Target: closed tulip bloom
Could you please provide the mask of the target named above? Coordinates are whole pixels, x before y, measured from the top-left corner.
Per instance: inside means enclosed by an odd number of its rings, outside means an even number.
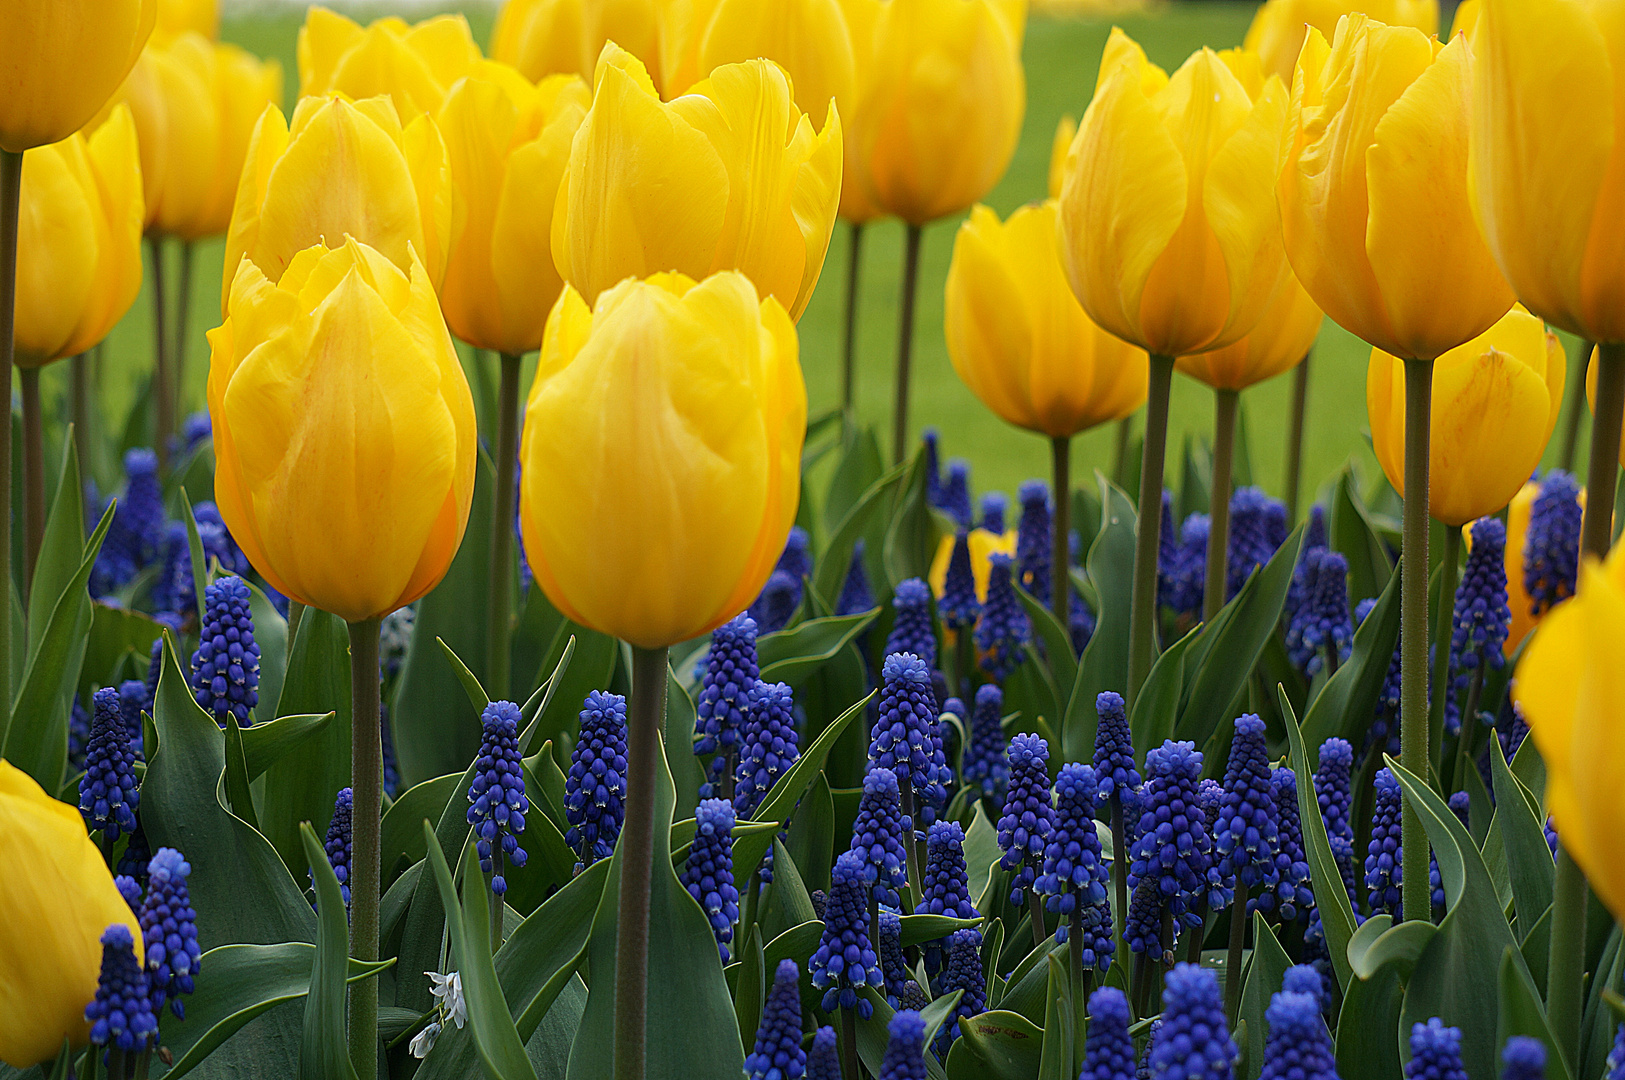
[[[1289,271],[1283,278],[1255,328],[1240,340],[1220,349],[1178,358],[1176,369],[1215,389],[1240,391],[1296,367],[1314,344],[1323,321],[1323,314]]]
[[[1589,559],[1583,566],[1577,595],[1548,614],[1525,651],[1513,683],[1514,695],[1547,767],[1545,801],[1565,848],[1585,872],[1589,882],[1616,917],[1625,913],[1625,802],[1618,797],[1625,780],[1625,545],[1617,546],[1604,564]]]
[[[885,216],[885,211],[875,204],[870,191],[872,184],[869,165],[871,154],[864,149],[867,144],[864,135],[875,100],[868,90],[878,76],[874,66],[875,30],[885,0],[840,0],[852,45],[854,62],[854,91],[851,109],[842,108],[844,166],[838,215],[848,222],[860,225]]]
[[[423,113],[436,114],[451,86],[479,63],[481,55],[463,16],[439,15],[412,26],[392,15],[364,27],[326,8],[312,6],[299,32],[297,46],[301,97],[342,94],[355,100],[379,95],[390,96],[404,121]]]
[[[1338,21],[1343,15],[1358,11],[1389,25],[1414,27],[1429,36],[1437,32],[1439,20],[1439,0],[1368,0],[1360,4],[1347,0],[1267,0],[1256,12],[1243,43],[1243,48],[1259,54],[1266,72],[1279,75],[1285,84],[1290,85],[1296,63],[1308,29],[1312,27],[1328,37],[1334,33]],[[1462,8],[1474,1],[1463,0]]]
[[[196,33],[211,41],[219,39],[219,0],[158,0],[156,24],[153,33],[154,39],[162,40],[188,33]]]
[[[76,355],[100,342],[129,308],[139,292],[143,274],[141,255],[142,183],[135,126],[128,108],[121,105],[88,136],[76,133],[62,141],[24,154],[20,203],[15,336],[17,365],[34,368],[56,359]]]
[[[88,124],[113,95],[135,63],[152,32],[157,14],[158,0],[7,0],[3,9],[5,32],[0,35],[0,150],[16,153],[65,139]]]
[[[299,252],[323,242],[339,245],[347,235],[378,251],[405,273],[410,270],[414,251],[436,284],[443,278],[451,221],[450,172],[446,148],[431,118],[419,115],[403,126],[389,98],[377,97],[354,102],[330,97],[301,99],[294,112],[291,127],[274,104],[264,111],[252,136],[227,236],[222,302],[223,314],[242,258],[247,257],[274,284]]]
[[[240,177],[254,128],[268,105],[281,102],[283,73],[277,61],[263,61],[232,45],[214,44],[194,31],[151,43],[133,70],[121,95],[131,108],[138,132],[146,209],[145,221],[149,231],[192,241],[224,233],[229,226]]]
[[[508,66],[485,61],[473,76],[460,81],[452,91],[438,120],[450,160],[456,227],[441,293],[442,308],[455,335],[477,347],[515,355],[540,348],[548,311],[563,288],[550,247],[552,213],[573,138],[591,102],[586,84],[576,75],[552,75],[536,86]]]
[[[1566,358],[1561,345],[1540,320],[1517,306],[1490,329],[1438,358],[1434,366],[1430,451],[1429,514],[1451,527],[1500,511],[1513,499],[1540,461],[1560,411],[1566,378]],[[1367,399],[1374,449],[1386,476],[1399,494],[1404,495],[1405,394],[1403,361],[1374,348],[1368,370]]]
[[[772,296],[797,319],[818,280],[834,221],[841,183],[842,143],[839,118],[832,110],[821,132],[795,106],[788,77],[770,60],[724,65],[680,98],[663,104],[642,65],[628,52],[610,44],[599,65],[594,101],[575,139],[552,222],[552,251],[561,274],[589,304],[622,279],[675,270],[698,280],[726,268],[744,272],[760,294]]]
[[[661,73],[663,25],[682,16],[684,7],[702,4],[706,0],[582,0],[581,73],[590,79],[597,68],[605,45],[612,41],[641,62],[656,85],[665,86]]]
[[[678,273],[625,281],[600,295],[594,309],[572,288],[566,288],[550,317],[525,415],[520,513],[525,550],[537,582],[569,618],[647,649],[663,647],[707,633],[742,611],[761,590],[783,549],[797,510],[806,403],[794,326],[777,299],[759,296],[746,276],[724,271],[698,284]]]
[[[998,535],[985,529],[977,528],[968,531],[967,540],[977,603],[986,601],[991,573],[991,558],[994,554],[1015,555],[1017,534],[1014,529]],[[940,541],[927,575],[928,581],[935,596],[941,598],[946,591],[947,577],[956,538],[952,535],[946,535]]]
[[[859,107],[864,116],[860,157],[868,160],[869,195],[877,207],[917,226],[964,210],[986,196],[1007,169],[1020,133],[1026,102],[1025,78],[1021,58],[1026,0],[887,0],[878,11],[871,65],[872,80]]]
[[[509,0],[501,8],[493,32],[490,49],[491,58],[514,67],[529,80],[538,81],[550,74],[579,74],[589,78],[592,72],[591,58],[584,64],[582,34],[583,0]]]
[[[1021,207],[1003,224],[986,206],[977,206],[958,232],[947,280],[945,314],[948,349],[956,373],[983,402],[1008,423],[1054,438],[1071,436],[1096,425],[1131,414],[1145,402],[1149,367],[1145,352],[1101,330],[1087,317],[1068,285],[1061,263],[1054,202]]]
[[[1288,255],[1300,282],[1329,317],[1376,348],[1407,359],[1433,359],[1487,331],[1510,309],[1514,298],[1473,220],[1467,197],[1467,151],[1472,70],[1471,47],[1459,37],[1444,46],[1415,28],[1388,26],[1355,13],[1341,20],[1330,46],[1318,30],[1310,30],[1297,66],[1279,184],[1279,206]]]
[[[771,59],[784,69],[793,86],[796,105],[807,116],[820,120],[826,116],[832,99],[843,117],[853,113],[856,82],[854,47],[841,0],[779,0],[769,4],[759,0],[717,0],[698,43],[696,81],[721,65],[761,58]],[[668,92],[686,87],[668,86]]]
[[[1530,480],[1522,485],[1508,506],[1506,529],[1505,566],[1508,589],[1508,605],[1511,615],[1508,632],[1504,645],[1505,656],[1511,657],[1540,619],[1534,613],[1534,605],[1525,585],[1525,555],[1528,531],[1534,504],[1540,493],[1541,484],[1536,480]]]
[[[65,1038],[78,1047],[86,1044],[91,1030],[83,1012],[96,993],[102,953],[100,938],[111,924],[129,927],[140,959],[142,936],[136,916],[120,894],[97,846],[90,840],[79,809],[49,797],[33,779],[4,760],[0,762],[0,888],[0,998],[0,1061],[20,1070],[55,1058]]]
[[[1454,38],[1458,34],[1465,34],[1471,43],[1474,39],[1482,0],[1460,0],[1456,7],[1448,37]]]
[[[1047,195],[1052,200],[1058,200],[1064,184],[1066,162],[1071,144],[1076,135],[1078,125],[1076,119],[1069,114],[1061,116],[1052,143],[1047,182]]]
[[[233,284],[225,323],[208,334],[212,348],[208,393],[216,459],[215,494],[221,516],[252,564],[281,593],[352,622],[383,616],[424,595],[440,581],[462,541],[472,497],[477,439],[472,399],[427,273],[413,251],[409,276],[382,254],[352,239],[332,251],[319,244],[298,254],[277,283],[251,263],[243,263]]]
[[[1197,51],[1171,78],[1147,62],[1140,47],[1115,29],[1102,57],[1100,82],[1069,153],[1060,206],[1063,257],[1074,292],[1090,316],[1107,331],[1160,355],[1177,356],[1223,347],[1246,335],[1261,318],[1286,270],[1271,188],[1287,94],[1279,79],[1262,77],[1256,58],[1236,52]]]

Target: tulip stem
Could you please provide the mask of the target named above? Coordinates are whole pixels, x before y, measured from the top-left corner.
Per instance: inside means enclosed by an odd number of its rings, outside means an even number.
[[[23,604],[26,609],[42,544],[45,525],[45,506],[43,448],[43,427],[39,384],[40,374],[38,367],[24,367],[19,370],[22,405],[23,429],[23,459],[25,543]]]
[[[381,863],[380,846],[382,771],[379,659],[381,618],[348,623],[351,658],[352,726],[352,836],[350,933],[351,957],[366,963],[378,959]],[[368,978],[351,985],[349,1018],[351,1059],[358,1076],[370,1078],[377,1075],[378,1035],[378,979]]]
[[[487,682],[490,693],[504,699],[510,696],[510,646],[512,630],[511,572],[513,568],[513,533],[518,426],[519,422],[521,358],[518,354],[502,353],[500,357],[500,383],[497,421],[495,506],[490,546],[487,647]]]
[[[1207,544],[1203,613],[1204,621],[1211,622],[1224,605],[1227,594],[1229,517],[1232,466],[1239,391],[1219,388],[1215,391],[1216,407],[1216,422],[1213,448],[1210,505],[1210,526]]]
[[[75,445],[81,478],[91,473],[89,428],[90,366],[93,354],[88,352],[75,356],[70,362],[70,403]]]
[[[1153,661],[1161,516],[1160,512],[1171,385],[1175,362],[1173,357],[1152,354],[1149,361],[1150,372],[1137,513],[1136,548],[1132,591],[1131,632],[1126,703],[1130,710],[1150,670]]]
[[[1241,968],[1248,914],[1249,887],[1238,883],[1232,905],[1225,976],[1225,997],[1226,1015],[1233,1029],[1238,1017],[1242,987]]]
[[[647,983],[647,965],[655,819],[653,803],[666,698],[668,667],[667,648],[647,649],[632,646],[631,697],[629,701],[626,815],[620,842],[621,861],[617,918],[616,975],[613,1080],[643,1080],[645,1074]]]
[[[922,237],[922,226],[907,224],[905,232],[905,249],[894,407],[894,464],[900,464],[906,457],[909,444],[908,435],[908,402],[915,308],[918,280],[918,268]]]
[[[1115,444],[1113,464],[1113,482],[1123,488],[1127,481],[1127,468],[1133,429],[1133,415],[1124,417],[1118,421],[1115,431]]]
[[[856,385],[855,380],[855,353],[861,271],[861,256],[864,224],[855,222],[849,225],[849,256],[843,350],[843,408],[850,415],[854,412]]]
[[[166,328],[167,322],[165,294],[163,247],[161,237],[149,236],[147,240],[152,262],[152,287],[154,322],[154,347],[155,361],[151,392],[155,407],[154,447],[162,470],[168,470],[168,433],[173,427],[173,402],[170,373],[170,361]]]
[[[1462,539],[1460,527],[1445,525],[1443,532],[1443,548],[1440,561],[1440,585],[1433,629],[1436,656],[1431,675],[1432,689],[1429,701],[1430,753],[1437,751],[1442,756],[1443,729],[1449,701],[1453,696],[1450,677],[1450,647],[1454,600],[1459,574],[1459,558]],[[1432,722],[1435,710],[1439,718],[1438,732],[1435,737]],[[1431,762],[1441,774],[1443,762]]]
[[[12,446],[10,401],[14,346],[18,222],[23,160],[23,154],[0,149],[0,351],[0,400],[6,404],[0,411],[0,522],[7,523],[0,547],[0,580],[9,590],[12,579],[10,532],[12,516]],[[9,717],[12,704],[11,666],[12,642],[11,603],[0,601],[0,714]]]
[[[1070,626],[1070,584],[1068,571],[1070,562],[1070,436],[1057,436],[1052,438],[1052,464],[1054,499],[1054,510],[1052,516],[1052,569],[1051,573],[1052,609],[1062,629],[1067,630]]]
[[[1430,756],[1428,685],[1428,635],[1429,521],[1428,509],[1433,361],[1414,359],[1405,362],[1406,386],[1405,443],[1401,587],[1401,762],[1414,776],[1426,778]],[[1402,821],[1403,865],[1402,892],[1403,915],[1407,919],[1429,920],[1431,913],[1428,840],[1418,812],[1411,799],[1405,798]]]
[[[1284,489],[1289,527],[1296,524],[1300,496],[1302,455],[1309,385],[1310,363],[1313,354],[1311,350],[1305,354],[1294,373],[1285,465]]]
[[[1592,437],[1587,478],[1586,504],[1582,526],[1581,553],[1601,559],[1606,557],[1611,541],[1622,425],[1625,415],[1625,344],[1611,343],[1601,346],[1598,359]]]
[[[1573,473],[1577,455],[1580,427],[1586,408],[1585,404],[1586,384],[1595,343],[1587,340],[1582,340],[1577,374],[1570,377],[1568,392],[1569,400],[1567,404],[1568,414],[1558,467],[1567,472]]]
[[[160,438],[167,442],[175,432],[176,419],[183,414],[185,403],[185,372],[190,301],[191,297],[194,243],[187,241],[181,243],[175,310],[175,325],[172,342],[173,371],[171,380],[173,397],[170,415],[171,428],[160,431]]]

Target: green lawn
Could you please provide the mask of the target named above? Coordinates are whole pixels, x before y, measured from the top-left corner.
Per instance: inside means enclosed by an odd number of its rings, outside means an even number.
[[[926,231],[917,320],[913,401],[913,428],[934,425],[943,433],[944,453],[970,459],[976,488],[1013,490],[1023,479],[1048,473],[1048,451],[1043,440],[998,421],[960,382],[948,362],[942,329],[943,287],[958,219],[936,223]],[[1100,52],[1111,27],[1110,22],[1033,20],[1027,34],[1028,109],[1022,138],[1009,172],[987,201],[1002,215],[1044,195],[1051,139],[1059,116],[1082,113],[1091,94]],[[1319,485],[1354,456],[1368,481],[1378,474],[1365,440],[1364,381],[1368,349],[1328,321],[1316,349],[1304,472],[1307,487]],[[865,239],[860,329],[859,412],[862,421],[882,426],[882,446],[889,446],[892,371],[896,347],[902,230],[895,222],[869,228]],[[1213,2],[1181,5],[1122,18],[1122,27],[1144,46],[1151,60],[1172,69],[1199,46],[1228,47],[1240,43],[1254,6]],[[848,231],[838,224],[822,281],[799,326],[811,408],[815,413],[838,403]],[[101,374],[102,421],[120,424],[150,369],[150,298],[145,294],[110,339]],[[1243,400],[1255,477],[1275,494],[1280,494],[1290,375],[1250,390]],[[201,407],[208,352],[204,331],[217,322],[222,246],[217,242],[199,248],[187,359],[187,386],[192,407]],[[298,89],[293,46],[302,13],[259,8],[225,19],[224,37],[283,62],[289,100]],[[1172,403],[1171,446],[1212,431],[1212,397],[1205,387],[1178,375]],[[1074,476],[1110,466],[1113,439],[1104,427],[1080,437],[1074,446]],[[478,40],[488,40],[492,7],[465,5]],[[66,386],[66,365],[57,365],[45,378],[47,396],[58,397]],[[391,9],[379,3],[350,9],[364,19]],[[112,462],[97,463],[104,483]]]

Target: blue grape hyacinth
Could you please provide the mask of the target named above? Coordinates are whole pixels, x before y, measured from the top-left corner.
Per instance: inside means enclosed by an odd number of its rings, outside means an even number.
[[[758,680],[747,693],[746,709],[736,773],[733,803],[736,815],[748,818],[758,807],[781,777],[799,760],[799,736],[795,718],[793,696],[790,686],[781,682],[769,684]]]
[[[801,1028],[802,1013],[799,987],[800,969],[794,960],[786,958],[779,963],[762,1009],[753,1050],[745,1059],[745,1074],[748,1080],[800,1080],[806,1072],[807,1055],[802,1047]]]
[[[1013,578],[1014,564],[1010,555],[996,552],[989,557],[989,578],[985,602],[974,632],[978,655],[978,664],[990,679],[1001,682],[1014,672],[1024,658],[1023,649],[1033,636],[1030,620],[1015,591]]]
[[[1078,1080],[1133,1080],[1136,1067],[1134,1043],[1129,1033],[1130,1014],[1127,998],[1119,988],[1106,986],[1093,991],[1088,1000],[1088,1025],[1083,1064]]]
[[[807,1056],[806,1069],[806,1080],[842,1080],[839,1056],[838,1037],[834,1027],[824,1026],[816,1030]]]
[[[1100,788],[1099,794],[1103,804],[1111,803],[1126,808],[1134,792],[1141,786],[1142,780],[1137,767],[1128,720],[1123,699],[1117,692],[1107,691],[1098,695],[1096,703],[1097,727],[1092,762]]]
[[[1318,763],[1313,779],[1317,801],[1327,834],[1333,857],[1352,903],[1358,908],[1355,873],[1354,838],[1352,826],[1352,777],[1353,755],[1351,744],[1341,738],[1333,737],[1324,741],[1319,749]]]
[[[1205,555],[1211,523],[1208,514],[1194,513],[1182,521],[1177,548],[1173,553],[1165,576],[1167,581],[1164,603],[1178,617],[1198,619],[1202,612],[1205,589]]]
[[[1273,910],[1273,891],[1278,881],[1275,860],[1278,839],[1275,800],[1272,793],[1271,774],[1265,742],[1265,725],[1257,715],[1247,714],[1237,718],[1223,785],[1224,795],[1213,840],[1221,878],[1233,878],[1238,895],[1247,890],[1257,895],[1261,910]]]
[[[1138,883],[1131,894],[1128,911],[1124,921],[1124,939],[1131,953],[1147,953],[1154,958],[1160,957],[1173,942],[1162,942],[1162,917],[1164,909],[1173,903],[1162,896],[1154,880],[1146,879]]]
[[[90,1041],[93,1045],[107,1047],[128,1053],[145,1050],[157,1029],[157,1021],[152,1009],[148,975],[135,958],[133,936],[128,926],[118,923],[108,927],[100,938],[103,949],[100,975],[94,999],[85,1009],[85,1020],[91,1023]]]
[[[181,998],[194,992],[194,976],[199,972],[201,951],[199,946],[195,912],[190,901],[187,879],[192,869],[181,853],[171,848],[160,848],[149,861],[148,885],[137,915],[143,937],[146,968],[153,1014],[158,1015],[166,1003],[177,1018],[185,1019],[185,1011]]]
[[[1151,1070],[1154,1077],[1177,1077],[1181,1080],[1230,1080],[1238,1049],[1230,1035],[1221,1003],[1218,982],[1213,972],[1188,963],[1179,963],[1166,975],[1163,996],[1162,1027],[1151,1048]]]
[[[970,490],[970,466],[964,459],[952,459],[948,465],[947,476],[943,488],[940,509],[962,529],[969,529],[974,521]]]
[[[86,767],[79,784],[79,806],[90,831],[102,831],[109,843],[137,829],[136,814],[139,808],[139,793],[135,774],[136,752],[120,709],[118,691],[104,687],[93,695],[93,714],[90,739],[86,749]]]
[[[812,985],[825,992],[820,1005],[826,1013],[838,1008],[854,1010],[861,1019],[869,1019],[873,1006],[859,993],[865,986],[884,991],[884,979],[879,969],[877,954],[869,939],[869,920],[863,859],[857,852],[848,851],[838,857],[833,869],[824,914],[824,926],[820,942],[809,963]]]
[[[1273,996],[1266,1012],[1268,1028],[1261,1080],[1338,1080],[1334,1049],[1322,1015],[1318,997],[1310,994],[1283,990]]]
[[[901,916],[898,910],[884,906],[879,908],[875,922],[879,932],[879,938],[876,945],[888,1003],[895,1009],[903,1007],[903,999],[919,989],[911,973],[901,943]]]
[[[149,448],[133,448],[124,454],[125,489],[116,506],[113,517],[92,570],[90,589],[94,597],[106,596],[124,586],[155,559],[164,538],[167,519],[156,454]]]
[[[1021,584],[1040,603],[1047,606],[1051,603],[1053,546],[1049,487],[1043,480],[1028,480],[1018,488],[1018,498],[1021,508],[1017,531],[1016,552]]]
[[[934,1042],[934,1050],[938,1057],[945,1060],[952,1042],[960,1036],[959,1020],[983,1013],[987,1008],[985,973],[981,952],[984,940],[981,930],[965,927],[948,936],[947,960],[940,982],[939,996],[949,996],[958,991],[963,991],[963,995],[943,1023]]]
[[[124,680],[118,687],[119,708],[132,746],[139,760],[144,759],[144,728],[142,714],[151,710],[152,703],[143,680]]]
[[[1583,517],[1579,486],[1573,476],[1561,470],[1554,470],[1547,474],[1531,507],[1523,554],[1525,590],[1530,598],[1531,614],[1538,617],[1562,601],[1574,595],[1578,573],[1580,531]]]
[[[978,597],[969,544],[969,533],[962,529],[955,537],[945,574],[942,594],[938,601],[938,611],[945,627],[954,631],[966,630],[974,625],[980,616],[982,607]]]
[[[324,848],[329,863],[338,881],[343,901],[347,909],[351,902],[350,884],[353,847],[353,794],[350,786],[340,789],[336,797],[333,813],[325,835]],[[314,888],[314,873],[311,877]]]
[[[1538,1039],[1526,1036],[1510,1036],[1502,1050],[1503,1071],[1500,1080],[1545,1080],[1547,1053],[1545,1045]]]
[[[1485,670],[1500,670],[1505,664],[1504,646],[1509,633],[1511,618],[1505,562],[1506,528],[1498,518],[1484,517],[1474,522],[1471,529],[1471,543],[1461,581],[1455,593],[1452,617],[1450,666],[1453,690],[1458,693],[1467,689],[1475,673]]]
[[[1348,568],[1346,558],[1338,552],[1323,548],[1309,554],[1304,560],[1306,593],[1303,603],[1293,617],[1285,637],[1289,660],[1301,671],[1311,677],[1330,665],[1331,671],[1347,661],[1351,653],[1354,627],[1348,603]]]
[[[1398,782],[1389,769],[1383,768],[1376,773],[1372,829],[1365,864],[1365,878],[1368,906],[1371,914],[1386,912],[1398,919],[1401,909],[1401,881],[1403,854],[1401,838],[1401,790]]]
[[[734,883],[732,834],[735,818],[731,805],[722,799],[701,800],[696,810],[696,832],[679,881],[705,912],[717,941],[722,962],[726,964],[730,958],[729,944],[733,937],[733,926],[739,915],[739,893]]]
[[[851,850],[860,854],[865,865],[865,878],[875,903],[892,906],[898,905],[897,891],[907,886],[907,852],[904,846],[912,836],[912,828],[902,812],[900,790],[896,776],[891,769],[876,765],[866,775],[856,817],[852,829]]]
[[[1276,806],[1278,842],[1275,855],[1277,876],[1276,909],[1283,924],[1307,917],[1314,904],[1314,897],[1311,874],[1307,859],[1299,810],[1296,774],[1292,769],[1282,766],[1274,768],[1271,775],[1271,792]]]
[[[802,582],[782,569],[775,569],[768,578],[761,592],[748,609],[748,614],[756,623],[761,634],[772,634],[785,629],[792,620],[801,602],[803,591]]]
[[[1194,927],[1199,919],[1193,909],[1205,899],[1209,910],[1219,910],[1231,902],[1213,860],[1212,839],[1206,829],[1206,814],[1197,791],[1204,758],[1191,742],[1166,741],[1147,755],[1147,778],[1139,802],[1141,814],[1128,875],[1131,889],[1146,880],[1153,884],[1162,904],[1173,907],[1175,915]]]
[[[981,518],[978,527],[996,535],[1002,535],[1006,530],[1006,514],[1008,506],[1008,498],[1003,492],[991,491],[984,494],[980,500]]]
[[[939,441],[939,435],[934,427],[928,427],[921,432],[923,460],[926,483],[926,497],[928,505],[939,510],[943,504],[943,487]]]
[[[902,789],[905,809],[912,807],[913,827],[918,831],[935,820],[938,809],[946,802],[945,781],[950,778],[940,757],[942,752],[935,698],[929,670],[922,658],[911,654],[889,655],[882,666],[883,687],[879,698],[879,714],[874,723],[869,750],[870,764],[893,770]]]
[[[731,778],[744,722],[748,693],[758,680],[757,639],[759,626],[749,615],[740,615],[714,630],[696,705],[697,716],[694,751],[706,769],[707,779],[700,792],[705,797],[722,794],[725,778]]]
[[[1054,783],[1055,805],[1052,829],[1045,848],[1041,871],[1034,884],[1036,891],[1047,898],[1046,908],[1063,916],[1056,934],[1057,941],[1066,941],[1069,933],[1068,923],[1077,913],[1081,925],[1084,911],[1106,905],[1108,874],[1095,824],[1098,784],[1092,766],[1080,763],[1064,764]],[[1100,955],[1098,935],[1085,942],[1086,965],[1109,967],[1112,950],[1109,909],[1107,913],[1104,956]]]
[[[565,780],[564,810],[568,827],[565,838],[582,867],[612,854],[625,817],[627,737],[626,702],[623,696],[595,690],[587,694],[579,715],[579,736],[571,752],[571,766]]]
[[[978,688],[969,723],[969,738],[962,764],[962,778],[965,784],[980,791],[983,797],[1001,799],[1008,785],[1009,769],[1006,754],[1006,736],[1002,725],[1003,691],[996,685],[989,683]]]
[[[1445,1026],[1437,1016],[1424,1023],[1414,1023],[1409,1040],[1411,1057],[1404,1067],[1405,1080],[1469,1080],[1463,1063],[1460,1050],[1461,1033],[1458,1028]]]
[[[905,1010],[895,1014],[888,1024],[888,1043],[876,1080],[926,1080],[928,1074],[924,1058],[925,1022],[918,1011]]]
[[[474,778],[468,791],[469,809],[467,819],[474,828],[477,852],[483,873],[491,875],[491,891],[500,897],[507,891],[502,862],[523,868],[527,854],[516,839],[525,829],[525,817],[530,808],[525,791],[523,768],[517,744],[520,708],[512,702],[496,701],[489,704],[481,714],[482,740],[476,760]]]
[[[898,584],[893,595],[894,622],[885,644],[884,655],[909,654],[920,657],[928,668],[934,667],[937,657],[937,646],[933,622],[933,601],[930,588],[924,580],[912,577]]]
[[[846,616],[868,611],[877,606],[864,563],[865,551],[864,541],[860,538],[854,544],[851,562],[835,605],[834,614],[838,616]]]
[[[1310,592],[1313,561],[1320,553],[1329,547],[1323,508],[1317,504],[1311,507],[1298,562],[1295,567],[1284,608],[1284,616],[1289,626],[1298,618],[1306,603]]]
[[[206,587],[204,618],[198,647],[191,658],[191,683],[197,703],[212,715],[220,726],[226,726],[228,717],[234,717],[240,728],[253,724],[251,712],[257,706],[260,669],[260,649],[255,640],[249,588],[240,577],[221,577]]]
[[[1266,495],[1261,489],[1254,487],[1241,487],[1232,494],[1230,507],[1231,519],[1228,549],[1227,600],[1238,593],[1252,572],[1267,563],[1288,537],[1285,504]]]
[[[1158,560],[1158,605],[1164,607],[1173,607],[1174,575],[1176,571],[1179,557],[1179,534],[1174,522],[1173,496],[1171,491],[1165,487],[1161,497]]]
[[[968,870],[963,848],[965,832],[957,822],[943,821],[932,824],[927,835],[926,865],[922,871],[923,883],[921,903],[915,909],[916,913],[936,914],[965,919],[978,918],[979,914],[969,893]],[[934,975],[941,967],[947,939],[937,939],[924,943],[923,950],[928,974]]]
[[[1055,822],[1048,769],[1049,748],[1045,740],[1035,734],[1022,734],[1012,739],[1008,751],[1010,774],[1009,785],[997,827],[998,844],[1003,854],[999,863],[1004,870],[1014,871],[1009,901],[1017,905],[1022,904],[1025,889],[1033,885]]]

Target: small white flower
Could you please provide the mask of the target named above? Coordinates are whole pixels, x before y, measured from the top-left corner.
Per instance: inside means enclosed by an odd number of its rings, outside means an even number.
[[[441,1024],[437,1022],[432,1022],[414,1036],[409,1045],[410,1052],[414,1058],[421,1059],[425,1058],[432,1048],[441,1030]]]
[[[441,1007],[460,1030],[466,1022],[467,1011],[461,985],[460,974],[454,971],[443,975],[437,972],[426,972],[432,982],[431,993],[438,1000]]]

